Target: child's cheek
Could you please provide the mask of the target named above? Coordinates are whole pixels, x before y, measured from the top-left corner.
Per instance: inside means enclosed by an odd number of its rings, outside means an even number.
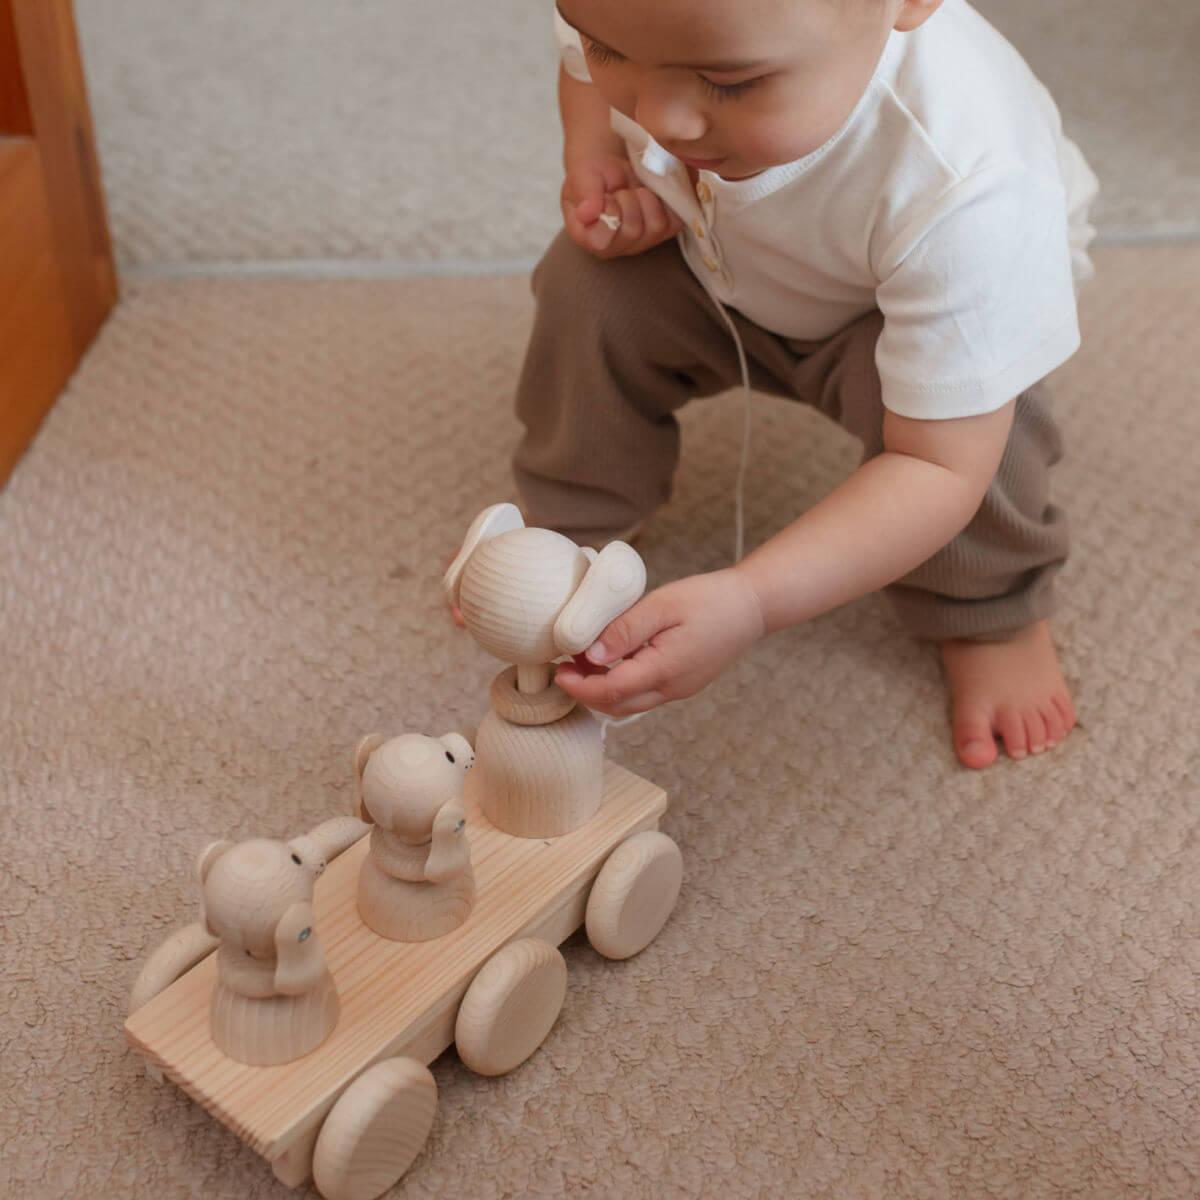
[[[591,70],[594,85],[611,108],[615,109],[631,120],[635,120],[636,100],[636,89],[627,85],[622,86],[619,73],[610,70],[598,69],[593,66]]]
[[[740,159],[761,169],[798,160],[819,147],[824,139],[817,133],[806,128],[806,123],[793,114],[773,113],[747,117],[736,132],[736,153]]]

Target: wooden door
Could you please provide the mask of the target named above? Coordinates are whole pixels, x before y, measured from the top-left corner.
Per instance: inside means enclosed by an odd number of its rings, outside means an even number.
[[[116,300],[117,289],[87,100],[70,0],[0,0],[0,487],[5,481]]]

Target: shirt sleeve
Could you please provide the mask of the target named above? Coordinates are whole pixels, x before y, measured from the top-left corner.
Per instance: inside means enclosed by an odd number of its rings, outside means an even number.
[[[560,58],[564,70],[575,80],[586,83],[592,83],[581,38],[578,32],[566,22],[556,7],[554,11],[554,22],[556,38],[559,46]]]
[[[1067,360],[1080,344],[1065,200],[1061,184],[1020,167],[993,167],[963,179],[893,237],[878,266],[877,301],[885,322],[875,351],[885,407],[899,415],[920,419],[946,419],[983,414],[1002,407]]]

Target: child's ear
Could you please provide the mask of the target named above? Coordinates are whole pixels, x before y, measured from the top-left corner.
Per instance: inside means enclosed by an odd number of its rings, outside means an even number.
[[[525,523],[519,509],[511,503],[501,503],[486,508],[474,520],[468,530],[459,552],[443,576],[443,586],[447,599],[451,605],[458,607],[462,574],[471,555],[480,543],[515,529],[525,528]]]
[[[645,566],[638,552],[626,543],[616,541],[608,544],[595,558],[574,594],[560,613],[554,627],[553,636],[556,645],[563,654],[572,655],[585,651],[610,622],[633,605],[644,593],[646,582]]]
[[[383,734],[372,734],[360,740],[355,750],[354,760],[355,778],[355,790],[350,814],[367,823],[373,823],[373,819],[364,802],[363,793],[363,777],[369,757],[387,740]]]
[[[299,995],[311,989],[318,981],[325,968],[324,956],[315,935],[312,906],[305,902],[298,902],[289,906],[277,924],[274,938],[277,960],[274,982],[276,990],[283,995]]]

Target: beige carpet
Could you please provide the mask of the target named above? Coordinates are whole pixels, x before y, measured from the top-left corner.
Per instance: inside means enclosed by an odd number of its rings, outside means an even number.
[[[457,0],[452,6],[421,0],[208,0],[191,4],[153,0],[75,0],[115,238],[122,263],[309,258],[388,258],[409,261],[523,259],[539,253],[559,223],[556,198],[561,176],[549,0]],[[980,7],[1025,53],[1053,93],[1105,185],[1095,215],[1103,233],[1200,231],[1200,144],[1194,118],[1200,107],[1200,7],[1195,0],[1053,0],[981,0]]]
[[[571,942],[567,1008],[544,1048],[510,1078],[483,1082],[447,1056],[435,1066],[441,1097],[433,1137],[397,1197],[687,1198],[1195,1197],[1200,1190],[1200,920],[1200,626],[1197,300],[1200,250],[1107,250],[1085,305],[1087,351],[1061,373],[1059,393],[1071,453],[1057,479],[1078,531],[1059,627],[1083,725],[1057,753],[973,775],[954,765],[935,654],[906,640],[875,597],[762,643],[704,694],[611,735],[613,756],[670,790],[667,828],[685,852],[686,884],[674,918],[648,952],[621,966]],[[296,834],[349,804],[351,746],[371,729],[443,731],[478,719],[495,663],[443,620],[436,583],[445,558],[478,508],[507,494],[506,453],[516,433],[508,401],[531,309],[523,279],[383,283],[176,282],[135,285],[0,498],[0,753],[4,988],[0,1027],[0,1195],[22,1200],[283,1197],[267,1166],[172,1087],[151,1086],[121,1038],[126,992],[144,954],[197,909],[190,863],[211,837]],[[738,408],[716,400],[689,410],[679,491],[643,545],[654,581],[722,565],[729,551]],[[854,449],[840,431],[783,401],[762,401],[750,484],[749,537],[763,539],[852,468]]]

